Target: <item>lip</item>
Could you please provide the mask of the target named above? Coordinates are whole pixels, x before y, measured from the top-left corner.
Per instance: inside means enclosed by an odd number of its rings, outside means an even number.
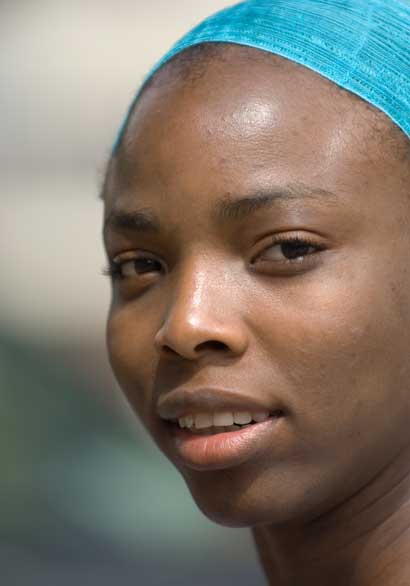
[[[257,412],[266,411],[272,414],[276,411],[283,411],[283,407],[277,399],[272,398],[268,403],[259,401],[253,396],[248,396],[243,393],[231,390],[206,387],[208,388],[184,388],[176,389],[160,397],[157,404],[157,412],[160,418],[166,420],[173,420],[193,414],[204,413],[212,413],[226,411],[236,411]]]
[[[275,437],[279,435],[283,427],[285,415],[272,417],[263,422],[253,424],[241,430],[229,432],[223,432],[213,435],[198,435],[181,428],[176,424],[167,423],[171,446],[180,464],[197,471],[204,471],[219,470],[234,467],[256,457],[264,451],[272,450],[275,443]]]

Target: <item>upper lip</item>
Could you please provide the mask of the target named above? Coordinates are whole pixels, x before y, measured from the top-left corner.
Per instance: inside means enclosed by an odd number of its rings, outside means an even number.
[[[188,415],[192,415],[200,413],[211,413],[227,411],[244,411],[253,413],[257,412],[266,411],[270,413],[277,411],[284,411],[279,401],[272,398],[269,402],[269,404],[260,402],[254,397],[243,394],[236,391],[207,387],[205,388],[182,388],[174,390],[160,397],[157,404],[157,412],[160,418],[167,420],[175,420]]]

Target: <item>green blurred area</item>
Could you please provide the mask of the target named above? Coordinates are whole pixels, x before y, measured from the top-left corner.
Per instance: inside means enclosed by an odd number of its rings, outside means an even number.
[[[181,477],[152,444],[135,421],[135,428],[127,425],[115,401],[114,388],[112,402],[105,392],[91,386],[72,366],[73,361],[67,358],[67,349],[34,344],[3,332],[0,336],[0,358],[1,410],[0,443],[2,471],[2,481],[0,485],[1,543],[15,551],[29,551],[31,562],[42,558],[42,572],[50,569],[51,561],[62,560],[72,568],[85,563],[99,567],[101,561],[110,562],[111,566],[136,571],[143,566],[154,572],[152,584],[160,584],[165,575],[178,575],[183,570],[189,572],[203,572],[196,580],[211,570],[213,583],[227,575],[235,576],[236,582],[245,584],[251,575],[253,585],[260,576],[253,547],[246,531],[221,528],[207,521],[197,509]],[[17,574],[9,584],[19,584]],[[204,560],[209,560],[210,565],[204,570]],[[160,567],[169,569],[164,574]]]

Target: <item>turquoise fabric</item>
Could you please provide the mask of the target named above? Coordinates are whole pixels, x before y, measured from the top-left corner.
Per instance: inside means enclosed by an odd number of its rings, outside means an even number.
[[[252,47],[282,56],[307,67],[322,75],[344,88],[358,95],[385,113],[410,137],[410,0],[249,0],[227,8],[206,19],[174,45],[170,51],[156,64],[145,79],[143,85],[164,64],[178,53],[191,46],[206,42],[229,42]],[[119,134],[114,150],[121,140],[134,100]]]

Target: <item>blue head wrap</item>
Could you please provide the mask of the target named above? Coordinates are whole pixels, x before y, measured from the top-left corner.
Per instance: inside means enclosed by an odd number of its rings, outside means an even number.
[[[172,49],[156,64],[145,79],[143,86],[160,67],[178,53],[189,47],[206,42],[228,42],[252,47],[279,55],[305,66],[331,80],[341,87],[356,94],[385,113],[410,137],[410,0],[247,0],[221,11],[206,19],[174,45]],[[114,150],[121,141],[134,101],[120,131]]]

